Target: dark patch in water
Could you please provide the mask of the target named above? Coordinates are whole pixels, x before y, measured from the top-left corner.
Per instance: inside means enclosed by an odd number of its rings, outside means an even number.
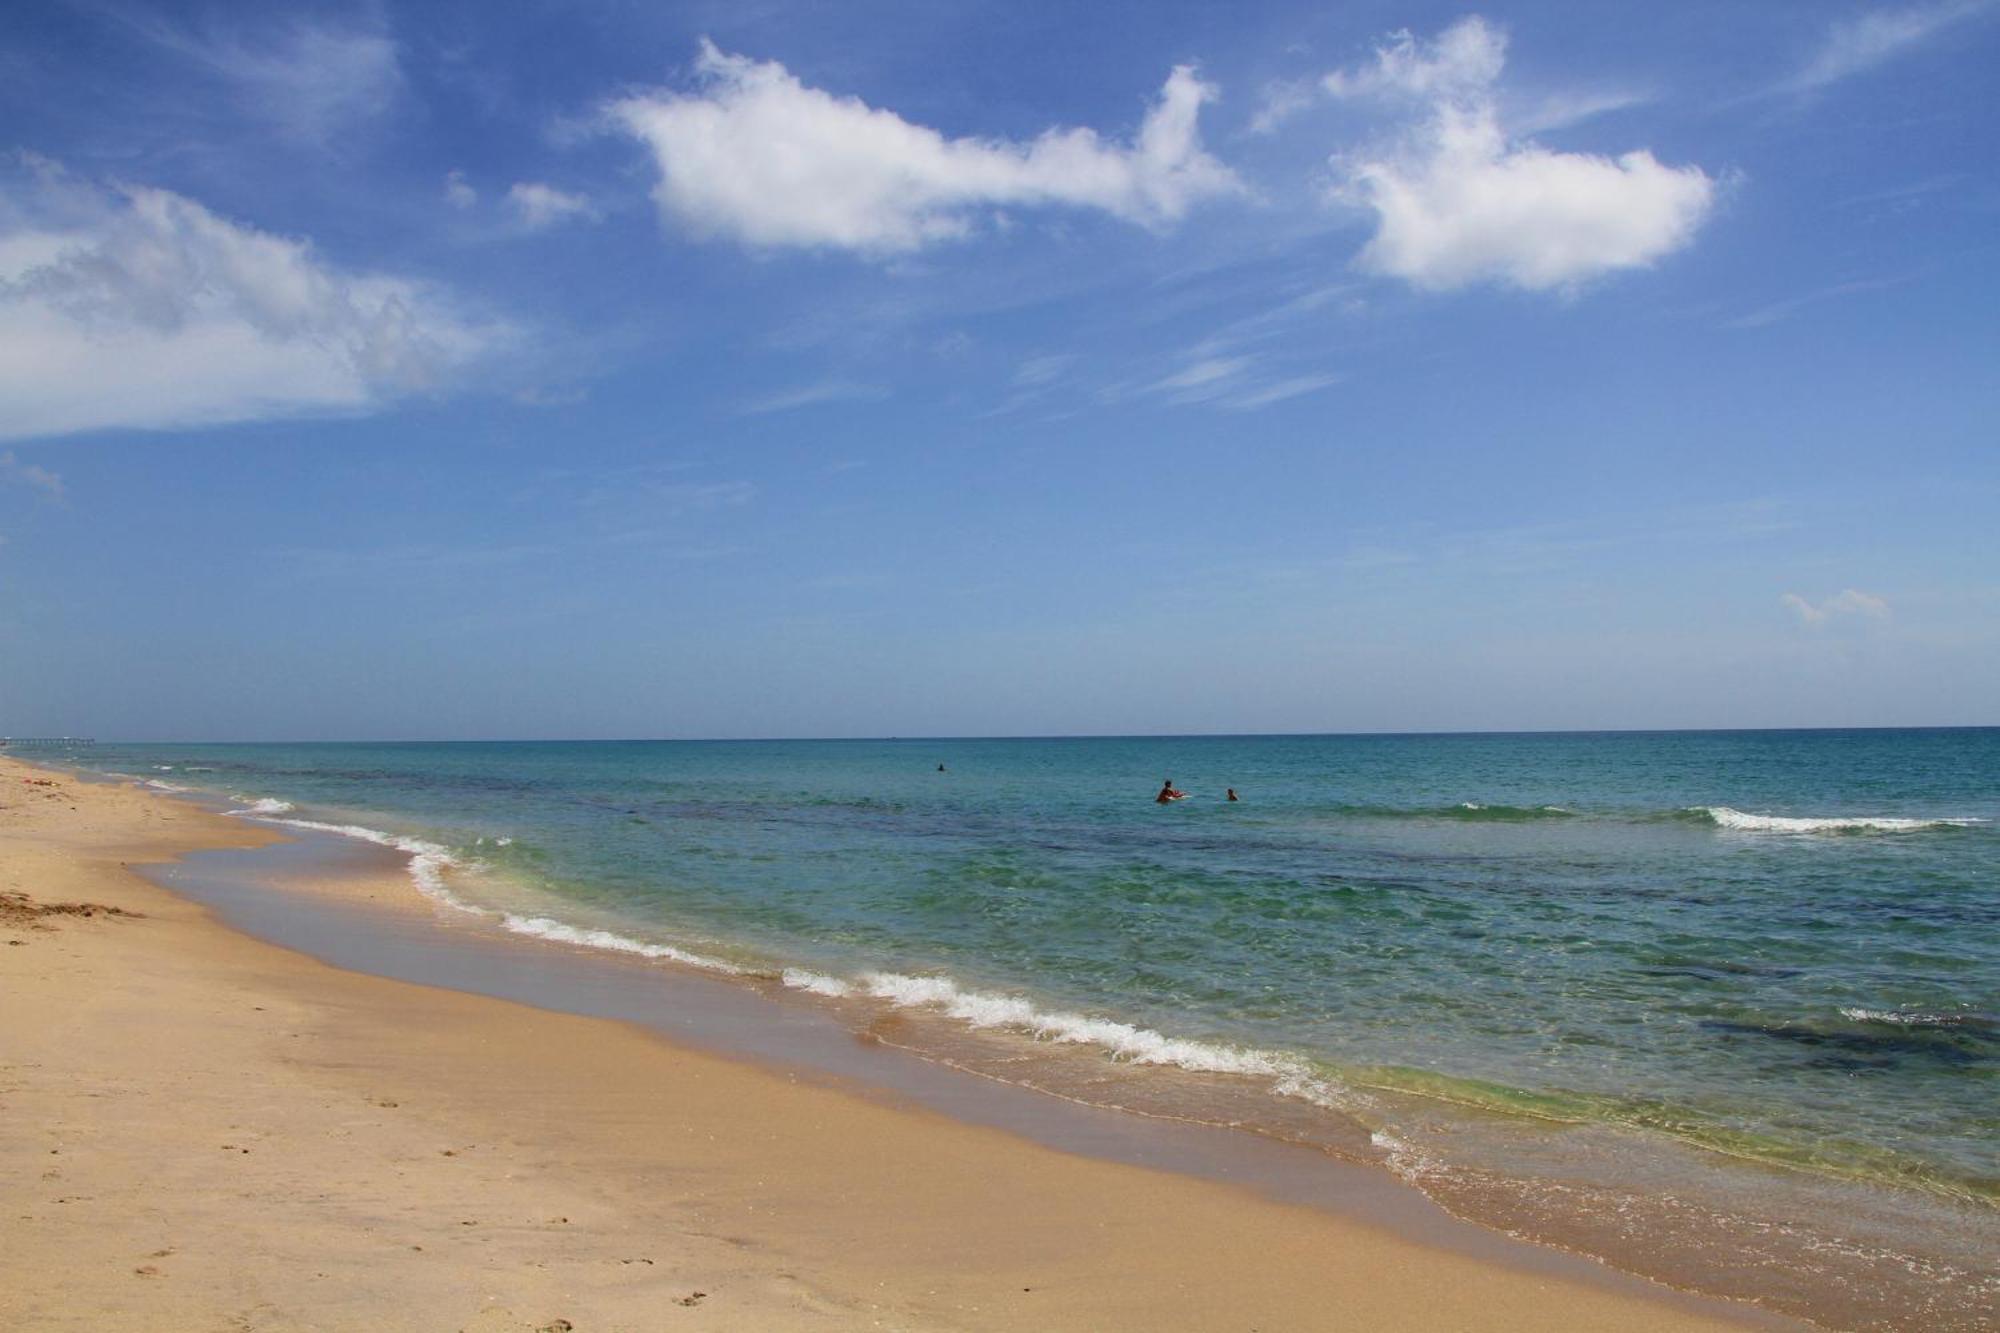
[[[1734,1036],[1761,1036],[1827,1052],[1816,1064],[1824,1063],[1836,1068],[1850,1068],[1845,1060],[1858,1060],[1859,1067],[1890,1067],[1903,1057],[1962,1067],[1986,1063],[1989,1058],[1966,1047],[1953,1030],[1917,1028],[1905,1031],[1834,1029],[1794,1023],[1753,1023],[1713,1019],[1701,1022],[1703,1030]]]
[[[1685,977],[1708,981],[1723,981],[1753,978],[1785,979],[1800,975],[1804,969],[1782,966],[1766,966],[1725,962],[1687,962],[1674,964],[1642,967],[1638,970],[1647,975],[1671,977]]]

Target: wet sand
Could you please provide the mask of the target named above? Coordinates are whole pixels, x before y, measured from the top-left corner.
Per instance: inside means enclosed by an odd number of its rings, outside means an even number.
[[[762,1062],[720,1055],[636,1024],[342,969],[253,937],[131,869],[212,848],[269,844],[272,832],[132,787],[86,782],[0,758],[0,1311],[9,1327],[97,1329],[302,1329],[1013,1328],[1100,1329],[1692,1329],[1774,1325],[1774,1321],[1666,1292],[1547,1252],[1440,1231],[1426,1242],[1421,1219],[1386,1225],[1286,1200],[1281,1180],[1235,1183],[1136,1166],[1165,1141],[1127,1134],[1128,1153],[1048,1117],[1014,1118],[992,1096],[926,1091],[931,1074],[869,1093],[855,1071],[772,1051]],[[265,911],[368,911],[384,930],[406,925],[411,974],[435,980],[431,912],[384,857],[290,885]],[[940,1113],[955,1096],[973,1096],[987,1111]],[[1398,1203],[1356,1197],[1390,1219]],[[1355,1195],[1389,1190],[1373,1173]]]

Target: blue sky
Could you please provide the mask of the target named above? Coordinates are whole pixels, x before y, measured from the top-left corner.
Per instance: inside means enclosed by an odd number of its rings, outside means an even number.
[[[2000,3],[1690,3],[1680,5],[1138,4],[11,6],[0,29],[0,733],[149,738],[873,735],[1992,723],[2000,640]]]

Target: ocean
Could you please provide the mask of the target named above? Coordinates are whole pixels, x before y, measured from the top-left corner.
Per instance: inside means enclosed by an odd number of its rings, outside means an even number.
[[[1386,1166],[1460,1214],[1674,1282],[1853,1327],[1990,1327],[2000,1275],[2000,729],[701,742],[100,745],[70,762],[224,800],[246,817],[342,831],[409,851],[418,888],[519,932],[742,977],[848,1013],[855,1028],[995,1077],[1102,1104],[1232,1126]],[[1156,805],[1163,778],[1190,797]]]

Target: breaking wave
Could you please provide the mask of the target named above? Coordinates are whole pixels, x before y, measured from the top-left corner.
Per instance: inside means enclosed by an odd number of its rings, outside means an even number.
[[[273,798],[258,798],[243,809],[230,812],[281,825],[353,838],[409,855],[408,873],[417,889],[427,897],[453,909],[493,919],[508,931],[552,942],[670,961],[708,971],[734,975],[749,975],[751,970],[720,959],[665,944],[645,941],[604,929],[578,926],[550,918],[482,907],[465,901],[450,890],[445,879],[449,870],[470,868],[446,847],[424,839],[389,833],[366,826],[278,816],[295,808],[291,803]],[[497,838],[496,845],[510,845],[512,838]]]
[[[850,980],[790,967],[781,974],[785,986],[830,998],[862,997],[885,1001],[897,1007],[930,1010],[974,1028],[1004,1028],[1048,1042],[1096,1046],[1116,1061],[1137,1065],[1170,1066],[1198,1073],[1233,1074],[1268,1079],[1277,1095],[1298,1097],[1331,1109],[1347,1108],[1354,1099],[1301,1058],[1281,1052],[1171,1036],[1126,1022],[1059,1010],[1042,1010],[1023,997],[963,989],[950,978],[870,971]]]
[[[752,970],[724,960],[691,952],[670,945],[646,942],[605,929],[580,927],[545,917],[533,917],[501,911],[497,916],[502,926],[509,931],[559,943],[629,954],[651,959],[663,959],[709,971],[732,975],[750,975]]]
[[[1746,813],[1727,806],[1691,807],[1686,813],[1694,819],[1731,831],[1800,834],[1810,833],[1909,832],[1931,829],[1971,827],[1990,822],[1980,817],[1926,817],[1858,816],[1797,817]]]
[[[475,912],[479,911],[453,894],[446,883],[446,871],[460,863],[443,845],[419,838],[389,833],[359,825],[337,824],[315,820],[281,817],[275,814],[253,813],[249,816],[269,823],[350,837],[404,853],[409,856],[408,873],[419,891],[435,901],[460,910]]]
[[[263,816],[283,814],[295,810],[293,803],[274,798],[238,798],[247,800],[247,805],[240,809],[230,811],[229,813],[240,815]]]

